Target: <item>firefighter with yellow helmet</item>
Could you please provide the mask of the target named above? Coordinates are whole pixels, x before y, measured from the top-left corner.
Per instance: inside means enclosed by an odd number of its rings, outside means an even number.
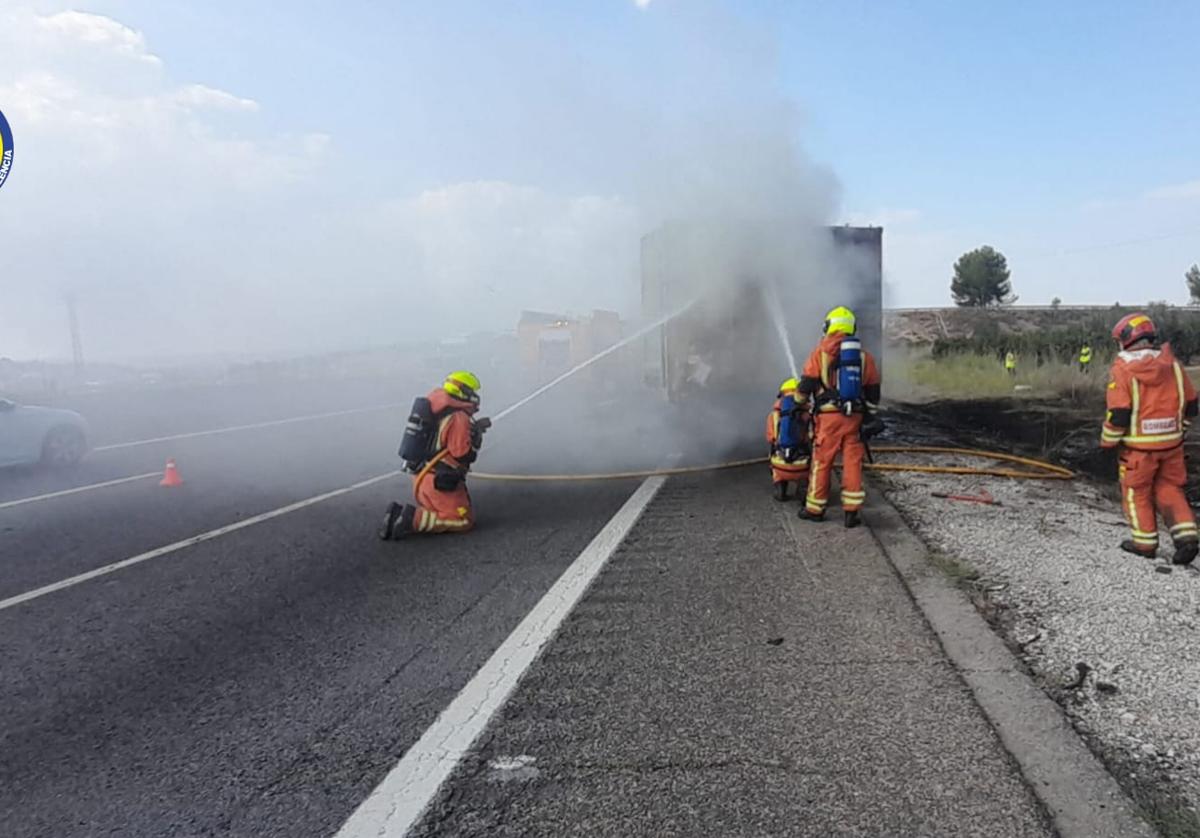
[[[828,313],[824,323],[824,337],[808,358],[800,377],[798,394],[811,405],[814,429],[810,475],[805,507],[800,511],[800,518],[812,521],[823,521],[829,499],[833,466],[840,455],[842,461],[841,502],[847,528],[860,525],[860,511],[866,497],[863,485],[863,467],[866,451],[864,440],[882,430],[882,422],[877,416],[881,392],[881,379],[874,357],[864,349],[856,335],[857,327],[855,315],[849,308],[839,306]]]
[[[807,485],[809,473],[809,459],[811,452],[809,428],[810,420],[806,402],[798,397],[799,381],[793,377],[786,380],[781,384],[772,411],[767,415],[766,438],[770,447],[769,460],[771,468],[775,500],[788,501],[790,483],[797,483],[797,494]]]
[[[398,539],[412,533],[468,532],[475,524],[466,478],[481,446],[483,433],[490,427],[490,420],[476,417],[480,403],[480,380],[467,370],[449,373],[441,387],[434,390],[426,397],[416,399],[401,443],[400,456],[405,462],[405,470],[413,473],[414,504],[390,503],[379,535],[382,540]]]

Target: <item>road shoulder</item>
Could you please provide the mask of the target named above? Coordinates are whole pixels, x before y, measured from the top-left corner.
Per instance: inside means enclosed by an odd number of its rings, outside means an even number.
[[[1031,789],[1045,806],[1062,838],[1129,838],[1156,835],[1115,780],[1085,746],[1058,707],[1035,683],[962,591],[928,560],[929,550],[887,500],[875,500],[871,510],[872,533],[883,550],[1009,753],[1014,757]]]

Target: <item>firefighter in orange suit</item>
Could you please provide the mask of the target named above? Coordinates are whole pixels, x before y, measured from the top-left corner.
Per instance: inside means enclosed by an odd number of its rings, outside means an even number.
[[[428,397],[435,424],[429,444],[429,459],[413,478],[413,492],[416,505],[404,505],[394,502],[389,506],[379,537],[385,540],[401,538],[412,533],[468,532],[475,525],[466,477],[482,443],[482,434],[490,425],[490,420],[474,418],[479,406],[480,381],[466,370],[450,373],[442,387],[431,392]]]
[[[1155,324],[1146,314],[1136,313],[1123,318],[1112,331],[1121,349],[1112,365],[1107,393],[1107,412],[1100,444],[1105,448],[1119,447],[1119,471],[1123,510],[1130,524],[1132,537],[1119,545],[1124,551],[1154,559],[1159,544],[1157,514],[1161,514],[1174,543],[1173,564],[1191,564],[1200,549],[1195,518],[1183,490],[1187,477],[1183,445],[1185,431],[1197,414],[1197,393],[1185,370],[1167,345],[1159,345]]]
[[[775,500],[788,501],[790,483],[796,483],[798,487],[807,485],[809,474],[809,456],[811,452],[808,427],[809,417],[804,402],[798,398],[799,381],[795,378],[789,378],[781,384],[772,411],[768,414],[766,424],[766,438],[770,448],[769,460],[771,468]]]
[[[882,381],[873,356],[864,350],[856,336],[856,318],[852,311],[842,306],[830,311],[824,323],[824,337],[806,361],[799,384],[799,392],[811,405],[814,421],[811,468],[805,507],[799,513],[801,518],[812,521],[823,521],[828,504],[833,466],[840,453],[842,461],[841,500],[847,528],[861,524],[860,511],[866,497],[863,485],[863,464],[866,452],[864,439],[883,429],[877,415]]]

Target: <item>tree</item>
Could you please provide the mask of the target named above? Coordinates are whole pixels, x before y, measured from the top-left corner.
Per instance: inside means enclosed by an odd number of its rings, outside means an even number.
[[[1190,295],[1190,302],[1194,304],[1200,303],[1200,265],[1193,264],[1185,274],[1185,277]]]
[[[1012,293],[1009,270],[1004,255],[990,246],[985,245],[962,255],[954,265],[954,275],[951,286],[952,297],[957,305],[967,307],[981,307],[1012,304],[1018,299]]]
[[[1056,311],[1061,307],[1062,301],[1060,297],[1055,296],[1051,301],[1050,304],[1051,309]]]

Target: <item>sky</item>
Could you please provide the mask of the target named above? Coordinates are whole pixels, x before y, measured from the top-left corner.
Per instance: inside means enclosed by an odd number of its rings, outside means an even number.
[[[1006,253],[1022,304],[1187,301],[1183,272],[1200,258],[1200,71],[1191,37],[1200,25],[1198,4],[1089,2],[989,4],[668,0],[392,3],[295,0],[287,5],[239,0],[0,0],[0,108],[13,127],[17,158],[0,195],[0,357],[69,356],[64,299],[75,297],[89,358],[144,361],[208,353],[239,357],[370,346],[513,326],[522,307],[582,312],[598,306],[637,315],[639,237],[667,218],[724,211],[883,226],[888,304],[896,306],[947,305],[953,261],[964,251],[988,243]]]

